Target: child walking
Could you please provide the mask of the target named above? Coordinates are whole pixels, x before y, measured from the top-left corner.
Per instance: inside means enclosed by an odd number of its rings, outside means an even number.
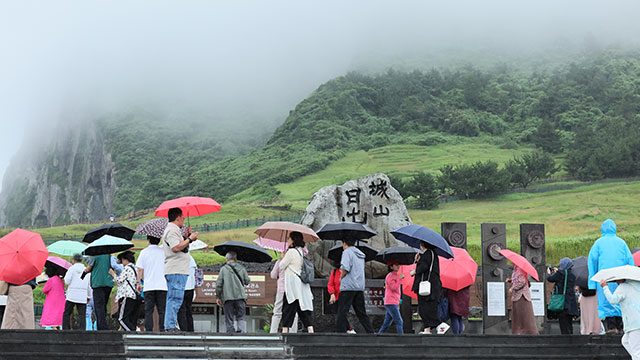
[[[400,314],[399,307],[401,294],[401,279],[404,278],[404,274],[397,274],[400,267],[398,262],[394,260],[390,260],[387,264],[389,268],[389,272],[385,279],[385,288],[384,305],[386,312],[384,321],[379,331],[380,334],[385,332],[391,325],[393,321],[396,326],[396,332],[399,334],[403,334],[403,321]]]
[[[614,281],[619,285],[612,294],[606,281],[601,281],[600,284],[603,289],[604,295],[611,304],[620,304],[622,314],[624,330],[624,334],[622,338],[622,344],[627,351],[631,356],[633,360],[640,360],[640,282],[631,280],[620,279]]]

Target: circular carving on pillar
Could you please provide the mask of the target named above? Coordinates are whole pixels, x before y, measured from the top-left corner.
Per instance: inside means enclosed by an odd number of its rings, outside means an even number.
[[[498,234],[498,228],[496,227],[492,227],[491,230],[492,234]]]
[[[455,247],[460,247],[464,246],[465,240],[465,236],[462,231],[456,230],[455,230],[450,232],[448,236],[448,240],[451,245]]]
[[[493,243],[487,246],[487,252],[490,258],[496,261],[503,259],[503,255],[502,255],[497,251],[501,250],[501,246],[497,243]]]
[[[527,236],[527,242],[532,248],[537,249],[541,248],[544,244],[544,238],[543,234],[539,231],[531,231]]]
[[[534,256],[531,258],[531,262],[535,265],[541,264],[540,263],[540,257],[538,256]]]

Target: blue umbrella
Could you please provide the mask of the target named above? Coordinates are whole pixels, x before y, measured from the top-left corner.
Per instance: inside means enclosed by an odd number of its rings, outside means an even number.
[[[84,255],[88,255],[95,256],[105,254],[109,254],[123,251],[128,249],[134,246],[134,244],[127,240],[109,235],[105,235],[100,238],[92,242],[83,252]]]
[[[436,254],[444,258],[453,258],[454,256],[451,249],[444,238],[436,232],[430,229],[420,225],[413,224],[411,225],[404,226],[391,231],[391,234],[397,239],[415,248],[420,249],[420,241],[425,242],[435,247]]]

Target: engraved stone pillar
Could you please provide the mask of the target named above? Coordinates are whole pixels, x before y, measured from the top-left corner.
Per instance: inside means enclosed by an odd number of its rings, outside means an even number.
[[[506,270],[506,259],[497,251],[506,248],[506,224],[484,223],[481,227],[482,255],[483,309],[483,334],[510,334],[511,332],[507,309],[507,292],[509,285],[504,283],[507,277]]]
[[[467,247],[467,236],[466,223],[461,223],[445,222],[441,224],[441,233],[443,237],[448,243],[450,246],[455,247],[466,249]]]
[[[544,224],[520,224],[520,252],[535,268],[539,277],[541,285],[532,283],[531,292],[534,312],[537,312],[536,319],[540,332],[543,333],[546,328],[546,270],[545,239],[545,229]]]

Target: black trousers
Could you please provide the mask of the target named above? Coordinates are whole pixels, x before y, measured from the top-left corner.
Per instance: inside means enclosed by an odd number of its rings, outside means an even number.
[[[96,318],[97,326],[97,330],[108,330],[107,315],[107,306],[111,292],[112,287],[97,287],[93,288],[94,310]]]
[[[121,300],[118,318],[119,323],[125,331],[136,331],[137,320],[137,316],[139,311],[140,302],[131,298],[125,297],[121,299]]]
[[[166,299],[167,291],[157,290],[150,291],[144,291],[145,325],[145,331],[153,332],[154,316],[154,308],[157,308],[159,320],[159,329],[155,330],[160,332],[164,331],[164,318],[166,303]]]
[[[298,299],[291,303],[290,304],[285,292],[285,294],[283,301],[282,317],[281,322],[282,326],[287,328],[291,328],[295,320],[295,315],[298,314],[299,318],[302,322],[304,327],[307,328],[313,326],[313,311],[302,311],[300,307],[300,303]]]
[[[572,320],[573,316],[564,312],[558,314],[558,318],[560,327],[561,334],[573,334],[573,329]]]
[[[354,311],[366,333],[374,333],[374,330],[365,309],[364,291],[340,291],[338,310],[336,322],[336,331],[339,333],[346,333],[348,326],[347,316],[350,308],[353,306]]]
[[[71,330],[71,324],[73,316],[74,305],[77,310],[79,315],[79,330],[84,331],[86,330],[86,303],[76,303],[66,300],[65,305],[63,316],[63,322],[62,324],[63,330]]]
[[[185,290],[184,297],[182,304],[178,312],[178,323],[181,331],[194,332],[194,325],[192,313],[192,305],[194,289],[189,290]]]

